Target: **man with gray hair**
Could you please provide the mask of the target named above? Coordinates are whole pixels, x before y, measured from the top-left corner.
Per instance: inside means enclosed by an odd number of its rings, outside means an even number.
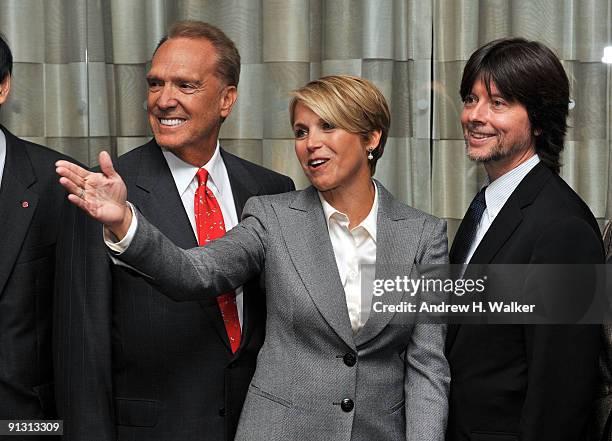
[[[256,279],[212,303],[198,302],[176,303],[163,296],[128,268],[113,265],[105,250],[99,224],[75,210],[64,231],[72,239],[61,251],[66,271],[60,285],[61,303],[58,309],[61,326],[58,336],[58,366],[63,376],[58,388],[66,440],[100,441],[113,440],[148,441],[197,440],[226,441],[233,439],[241,409],[264,337],[265,304]],[[241,58],[234,44],[221,30],[209,24],[195,21],[176,22],[157,46],[147,78],[148,88],[147,112],[154,139],[118,158],[117,167],[125,178],[131,200],[179,247],[190,248],[214,239],[219,229],[228,230],[238,223],[244,204],[250,196],[285,192],[295,189],[289,178],[231,155],[220,147],[218,139],[221,124],[230,114],[236,100]]]

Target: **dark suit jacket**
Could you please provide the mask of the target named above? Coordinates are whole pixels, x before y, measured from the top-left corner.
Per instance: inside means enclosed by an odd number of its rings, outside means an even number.
[[[600,374],[601,378],[592,424],[592,434],[588,441],[612,441],[612,324],[605,322],[602,326],[602,350],[600,356]],[[607,258],[606,263],[612,265],[612,221],[608,221],[603,231],[603,236],[604,246]],[[606,274],[611,275],[612,271],[608,269]]]
[[[160,294],[131,270],[111,264],[103,244],[101,225],[74,210],[71,222],[66,222],[66,238],[61,257],[67,271],[62,282],[61,299],[56,310],[62,324],[57,333],[59,348],[57,363],[64,376],[57,390],[65,425],[65,440],[116,440],[145,441],[232,440],[234,435],[245,395],[256,364],[256,357],[264,338],[265,304],[256,279],[245,286],[243,333],[239,350],[232,354],[223,322],[217,305],[207,305],[196,302],[177,303]],[[152,141],[118,158],[116,167],[128,186],[128,198],[177,245],[186,249],[198,245],[166,162],[157,144]],[[295,186],[289,178],[243,160],[222,150],[239,218],[246,200],[254,195],[279,193],[292,190]]]
[[[65,193],[57,181],[54,164],[56,160],[68,158],[47,148],[18,139],[5,128],[0,126],[5,135],[7,151],[0,192],[0,419],[50,419],[56,417],[53,388],[52,349],[51,344],[53,291],[56,241],[61,220],[61,210]],[[27,436],[28,440],[39,439]]]
[[[584,434],[595,390],[600,344],[599,327],[571,325],[454,325],[449,327],[446,350],[451,369],[451,386],[447,440],[519,440],[523,441],[564,440],[579,440]],[[603,263],[603,249],[598,226],[588,207],[561,178],[539,163],[522,181],[503,207],[474,253],[470,263],[496,264],[579,263]],[[456,264],[455,250],[451,248],[450,261]]]

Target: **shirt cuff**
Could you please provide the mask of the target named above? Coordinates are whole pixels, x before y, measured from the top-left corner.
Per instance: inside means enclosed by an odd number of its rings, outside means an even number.
[[[137,218],[134,206],[127,200],[127,203],[131,210],[132,214],[132,219],[128,230],[124,238],[117,242],[117,237],[104,225],[103,232],[103,236],[105,244],[115,255],[120,255],[128,248],[132,241],[134,237],[137,227]]]

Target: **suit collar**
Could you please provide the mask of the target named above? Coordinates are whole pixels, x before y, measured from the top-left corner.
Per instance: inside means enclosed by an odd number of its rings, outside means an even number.
[[[145,216],[176,244],[184,248],[197,247],[197,241],[181,200],[169,167],[161,149],[153,139],[144,146],[136,159],[138,164],[136,173],[133,179],[136,188],[128,196],[138,207]],[[245,167],[240,159],[220,148],[220,153],[226,167],[236,208],[238,218],[240,218],[243,206],[249,198],[259,192],[260,186],[255,176]],[[224,324],[218,309],[209,307],[207,303],[201,302],[200,304],[209,321],[229,351],[231,350]],[[241,348],[248,342],[252,329],[256,325],[252,319],[249,311],[254,308],[250,303],[257,300],[248,292],[244,294],[243,334]],[[240,350],[235,355],[240,354]]]
[[[6,140],[5,172],[7,171],[13,175],[24,187],[29,187],[36,182],[36,176],[30,159],[28,155],[25,143],[7,130],[4,126],[0,125],[0,129],[4,133]]]
[[[200,168],[204,168],[208,173],[208,180],[207,185],[216,190],[219,194],[224,195],[231,190],[228,183],[226,168],[220,154],[218,142],[214,152],[208,162],[201,167],[194,166],[184,161],[169,150],[162,149],[162,153],[168,165],[176,185],[179,195],[182,195],[194,181],[196,174]]]
[[[293,264],[308,293],[319,312],[339,337],[350,347],[355,349],[355,345],[342,284],[335,260],[333,249],[327,230],[327,226],[323,211],[316,189],[311,186],[304,190],[296,193],[294,198],[288,205],[280,204],[273,206],[277,215],[284,239]],[[310,252],[305,252],[306,246]]]
[[[373,313],[360,332],[353,336],[343,288],[335,261],[333,249],[327,230],[327,226],[323,211],[316,189],[311,186],[305,190],[295,193],[295,197],[284,207],[279,204],[274,206],[292,262],[313,301],[320,313],[344,342],[353,349],[368,342],[381,332],[393,317],[393,313]],[[424,220],[414,218],[414,211],[399,202],[377,181],[379,204],[377,219],[377,242],[375,278],[392,278],[398,270],[410,274],[414,260],[417,246],[398,239],[408,236],[418,237]],[[399,302],[402,293],[391,293],[385,300],[391,303]],[[303,252],[306,245],[311,252]]]
[[[377,180],[377,185],[379,189],[379,209],[377,219],[377,242],[376,261],[374,278],[382,280],[393,279],[398,275],[410,275],[413,269],[418,243],[411,243],[408,238],[419,238],[423,228],[424,218],[415,216],[414,210],[398,201]],[[394,312],[384,311],[371,314],[364,326],[355,336],[356,346],[362,346],[376,337],[391,321],[396,316]],[[388,305],[399,304],[404,296],[400,290],[386,293],[383,302]]]
[[[470,259],[470,263],[479,264],[487,264],[492,263],[496,255],[504,246],[523,220],[522,210],[533,203],[548,180],[552,178],[554,174],[540,161],[523,179],[510,196],[496,217]],[[453,345],[461,325],[450,325],[448,330],[446,348],[447,354]],[[455,258],[455,244],[452,245],[449,258],[451,264],[459,264]],[[466,274],[471,268],[467,267]],[[459,228],[461,229],[463,222]]]
[[[4,168],[6,160],[6,137],[3,132],[0,128],[0,182],[1,184],[1,179],[3,175]]]
[[[363,228],[369,235],[376,244],[377,235],[376,230],[378,207],[379,206],[378,199],[378,189],[375,183],[374,187],[375,193],[373,203],[368,214],[358,226]],[[332,221],[332,217],[341,222],[346,222],[347,228],[349,221],[347,215],[339,211],[326,201],[321,192],[317,192],[320,200],[329,231],[330,221]],[[342,279],[344,284],[345,279],[343,275]]]
[[[0,292],[2,292],[15,263],[38,203],[39,196],[33,188],[37,181],[36,175],[30,158],[27,152],[26,144],[8,131],[4,127],[0,126],[6,137],[6,161],[0,189],[0,240],[0,278]]]
[[[248,199],[253,196],[260,194],[261,189],[261,185],[257,177],[244,165],[245,161],[226,151],[220,147],[220,153],[226,167],[234,199],[238,219],[240,220],[242,215],[242,210]]]
[[[523,217],[522,211],[526,207],[532,204],[537,197],[547,181],[554,175],[541,161],[528,173],[508,199],[496,217],[476,249],[470,261],[474,263],[491,263],[495,256],[504,245],[522,221]],[[451,263],[457,263],[452,261],[453,251],[451,248]]]
[[[488,183],[485,194],[486,204],[486,211],[490,219],[494,220],[501,210],[510,196],[534,167],[540,162],[539,155],[535,154],[530,158],[521,164],[493,181]]]

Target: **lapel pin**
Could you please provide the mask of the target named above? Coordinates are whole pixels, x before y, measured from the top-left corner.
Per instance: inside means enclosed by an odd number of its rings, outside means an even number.
[[[28,208],[29,206],[29,205],[28,201],[22,201],[21,205],[23,209],[24,208]]]

